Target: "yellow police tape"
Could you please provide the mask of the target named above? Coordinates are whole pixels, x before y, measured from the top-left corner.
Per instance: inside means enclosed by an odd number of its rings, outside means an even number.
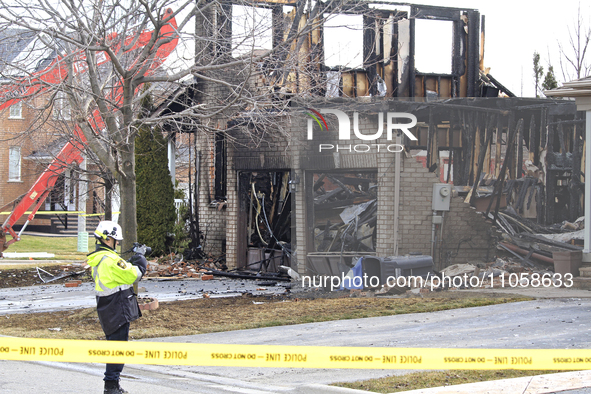
[[[473,349],[346,347],[252,345],[184,343],[92,341],[82,340],[33,339],[0,337],[0,359],[24,361],[51,361],[97,363],[115,363],[249,367],[316,368],[383,369],[522,369],[549,370],[553,369],[570,370],[591,369],[591,349]]]

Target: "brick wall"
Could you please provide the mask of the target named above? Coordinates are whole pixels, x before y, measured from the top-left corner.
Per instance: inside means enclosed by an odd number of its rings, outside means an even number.
[[[458,263],[465,263],[472,260],[490,260],[495,252],[495,241],[498,236],[496,229],[486,222],[481,214],[479,214],[465,202],[463,197],[455,196],[451,199],[450,211],[444,213],[443,232],[436,231],[437,243],[434,254],[434,260],[439,268]],[[404,162],[405,167],[402,173],[401,205],[399,219],[400,227],[400,247],[399,254],[418,252],[425,254],[431,254],[432,238],[432,212],[431,208],[433,184],[439,183],[437,175],[428,171],[419,160],[412,158],[406,158]]]
[[[40,168],[34,163],[24,158],[31,154],[36,148],[35,139],[26,133],[31,125],[31,120],[34,116],[33,111],[26,105],[22,105],[22,119],[9,118],[9,108],[0,114],[0,138],[3,142],[0,146],[0,209],[3,211],[11,211],[14,201],[22,195],[26,193],[39,174]],[[20,181],[9,181],[9,150],[14,146],[20,147],[21,165],[21,177]],[[2,215],[0,219],[2,222],[6,219],[6,215]],[[24,223],[25,219],[23,217],[18,223]]]
[[[46,105],[46,97],[39,97],[32,103],[22,104],[22,119],[16,119],[10,118],[8,109],[0,114],[0,140],[4,141],[0,146],[0,211],[11,212],[14,206],[14,202],[28,191],[40,175],[46,168],[48,164],[47,160],[40,162],[25,158],[37,151],[47,153],[49,147],[57,138],[62,137],[60,129],[61,124],[53,124],[50,116],[48,122],[39,123],[39,109],[42,105]],[[9,151],[11,146],[19,146],[21,150],[21,181],[8,181],[9,169]],[[28,225],[34,229],[49,231],[51,221],[47,215],[39,215]],[[89,187],[90,195],[87,199],[87,212],[92,212],[92,202],[91,193],[97,185]],[[17,228],[26,221],[27,217],[24,214],[16,224]],[[102,199],[103,195],[102,186],[97,188],[97,193]],[[3,223],[7,215],[1,215],[0,219]],[[41,205],[40,211],[45,210],[45,206]]]
[[[292,221],[296,228],[292,234],[295,251],[292,266],[297,267],[299,272],[305,272],[306,255],[312,246],[306,244],[309,230],[306,224],[309,206],[304,188],[305,172],[334,171],[376,171],[378,184],[377,255],[384,256],[415,252],[431,255],[432,237],[432,215],[431,205],[433,185],[440,181],[435,174],[429,172],[416,158],[408,157],[403,153],[395,153],[383,151],[366,154],[354,153],[345,150],[336,155],[331,152],[323,154],[317,152],[317,143],[308,141],[305,136],[307,120],[301,113],[292,114],[289,119],[278,119],[287,132],[282,135],[267,135],[262,140],[246,137],[238,132],[228,151],[228,202],[226,210],[221,212],[211,208],[203,208],[206,202],[201,195],[202,228],[208,222],[208,245],[219,245],[223,239],[227,239],[227,259],[229,266],[237,266],[236,248],[238,243],[237,235],[237,175],[239,171],[267,171],[291,169],[292,175],[300,178],[300,188],[293,195]],[[453,198],[450,211],[445,213],[443,228],[443,238],[439,239],[433,256],[438,265],[445,264],[463,263],[471,260],[491,258],[494,253],[494,230],[460,198]],[[400,155],[400,187],[399,224],[397,250],[394,235],[396,155]],[[360,131],[365,134],[376,133],[376,116],[360,116]],[[347,144],[355,145],[368,142],[353,138]],[[204,155],[202,161],[202,173],[206,162],[208,155]],[[394,142],[381,139],[377,143],[390,144]],[[320,166],[314,167],[314,163],[326,163],[325,167]]]

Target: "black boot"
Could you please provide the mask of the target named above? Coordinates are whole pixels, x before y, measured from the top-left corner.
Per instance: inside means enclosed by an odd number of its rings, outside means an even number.
[[[105,381],[104,392],[104,394],[124,394],[129,392],[120,387],[119,382],[120,381]]]

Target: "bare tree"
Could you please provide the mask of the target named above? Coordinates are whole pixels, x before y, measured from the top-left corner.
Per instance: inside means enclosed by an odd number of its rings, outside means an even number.
[[[568,45],[564,46],[560,41],[558,43],[560,54],[560,65],[563,78],[564,81],[581,78],[587,76],[591,73],[591,64],[586,57],[588,48],[591,40],[591,24],[586,23],[579,4],[576,20],[572,28],[568,27],[569,38]]]
[[[35,38],[20,58],[10,60],[1,70],[5,88],[0,88],[0,103],[24,102],[41,110],[39,118],[29,132],[38,131],[50,117],[47,112],[63,114],[63,102],[68,104],[66,124],[75,146],[85,149],[110,173],[120,187],[121,201],[121,221],[125,234],[123,248],[127,250],[137,238],[134,140],[141,125],[167,122],[175,127],[197,127],[200,131],[217,133],[216,120],[220,115],[256,119],[258,128],[282,132],[267,114],[271,110],[280,115],[288,104],[276,95],[300,94],[312,84],[306,76],[307,59],[300,59],[298,55],[300,47],[308,44],[304,38],[326,13],[335,13],[344,1],[310,2],[298,1],[284,21],[284,26],[267,26],[264,18],[246,16],[248,26],[238,35],[232,25],[233,5],[256,6],[260,1],[187,1],[153,0],[123,2],[116,0],[74,0],[56,3],[39,0],[0,0],[0,30],[8,34],[33,34]],[[206,81],[223,93],[208,100],[209,91],[200,92],[203,102],[184,101],[182,110],[175,111],[161,110],[178,100],[179,91],[195,81]],[[138,117],[143,94],[152,94],[161,109],[150,116]],[[252,89],[252,83],[262,68],[266,69],[265,75],[282,86],[276,89]],[[273,45],[260,49],[259,42],[270,28]],[[141,86],[150,83],[150,89],[142,93]],[[274,6],[283,14],[282,1]],[[301,19],[305,8],[309,17]]]

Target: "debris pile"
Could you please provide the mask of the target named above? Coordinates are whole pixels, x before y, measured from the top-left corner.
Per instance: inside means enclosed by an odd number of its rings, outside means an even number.
[[[173,254],[154,260],[148,261],[147,270],[144,277],[149,278],[189,278],[205,280],[213,279],[209,274],[212,270],[225,269],[224,257],[210,258],[204,260],[184,261],[181,254],[177,257]]]
[[[225,264],[225,257],[221,256],[216,258],[210,257],[204,260],[184,261],[180,254],[177,258],[172,254],[148,262],[145,278],[193,279],[206,280],[211,280],[215,277],[222,277],[240,279],[259,279],[270,280],[289,281],[298,273],[293,273],[289,267],[279,266],[277,273],[273,272],[262,272],[246,270],[228,270]]]
[[[442,289],[449,288],[465,289],[476,288],[490,288],[513,287],[527,287],[526,283],[522,282],[522,278],[532,278],[532,275],[539,274],[535,278],[539,278],[551,276],[555,273],[549,269],[539,268],[534,268],[524,265],[523,261],[518,261],[511,258],[497,258],[494,262],[473,264],[457,264],[447,267],[442,271],[441,276],[443,280],[437,281],[439,285],[433,287]]]
[[[503,232],[502,238],[498,244],[498,248],[504,250],[530,267],[540,269],[555,265],[553,253],[560,252],[574,252],[583,250],[584,218],[579,218],[573,223],[565,221],[561,223],[545,226],[521,217],[509,208],[504,212],[499,212],[496,223]]]
[[[531,285],[535,287],[559,287],[562,283],[557,282],[552,270],[544,268],[537,268],[528,266],[518,259],[508,258],[498,258],[494,261],[487,263],[477,263],[455,264],[447,267],[443,270],[430,276],[424,280],[408,280],[402,281],[398,280],[390,286],[386,285],[374,292],[376,296],[424,294],[433,291],[475,289],[528,287]]]
[[[314,175],[314,235],[316,252],[341,252],[354,251],[375,252],[375,244],[377,216],[377,182],[373,174],[348,174],[342,175],[323,173]]]

